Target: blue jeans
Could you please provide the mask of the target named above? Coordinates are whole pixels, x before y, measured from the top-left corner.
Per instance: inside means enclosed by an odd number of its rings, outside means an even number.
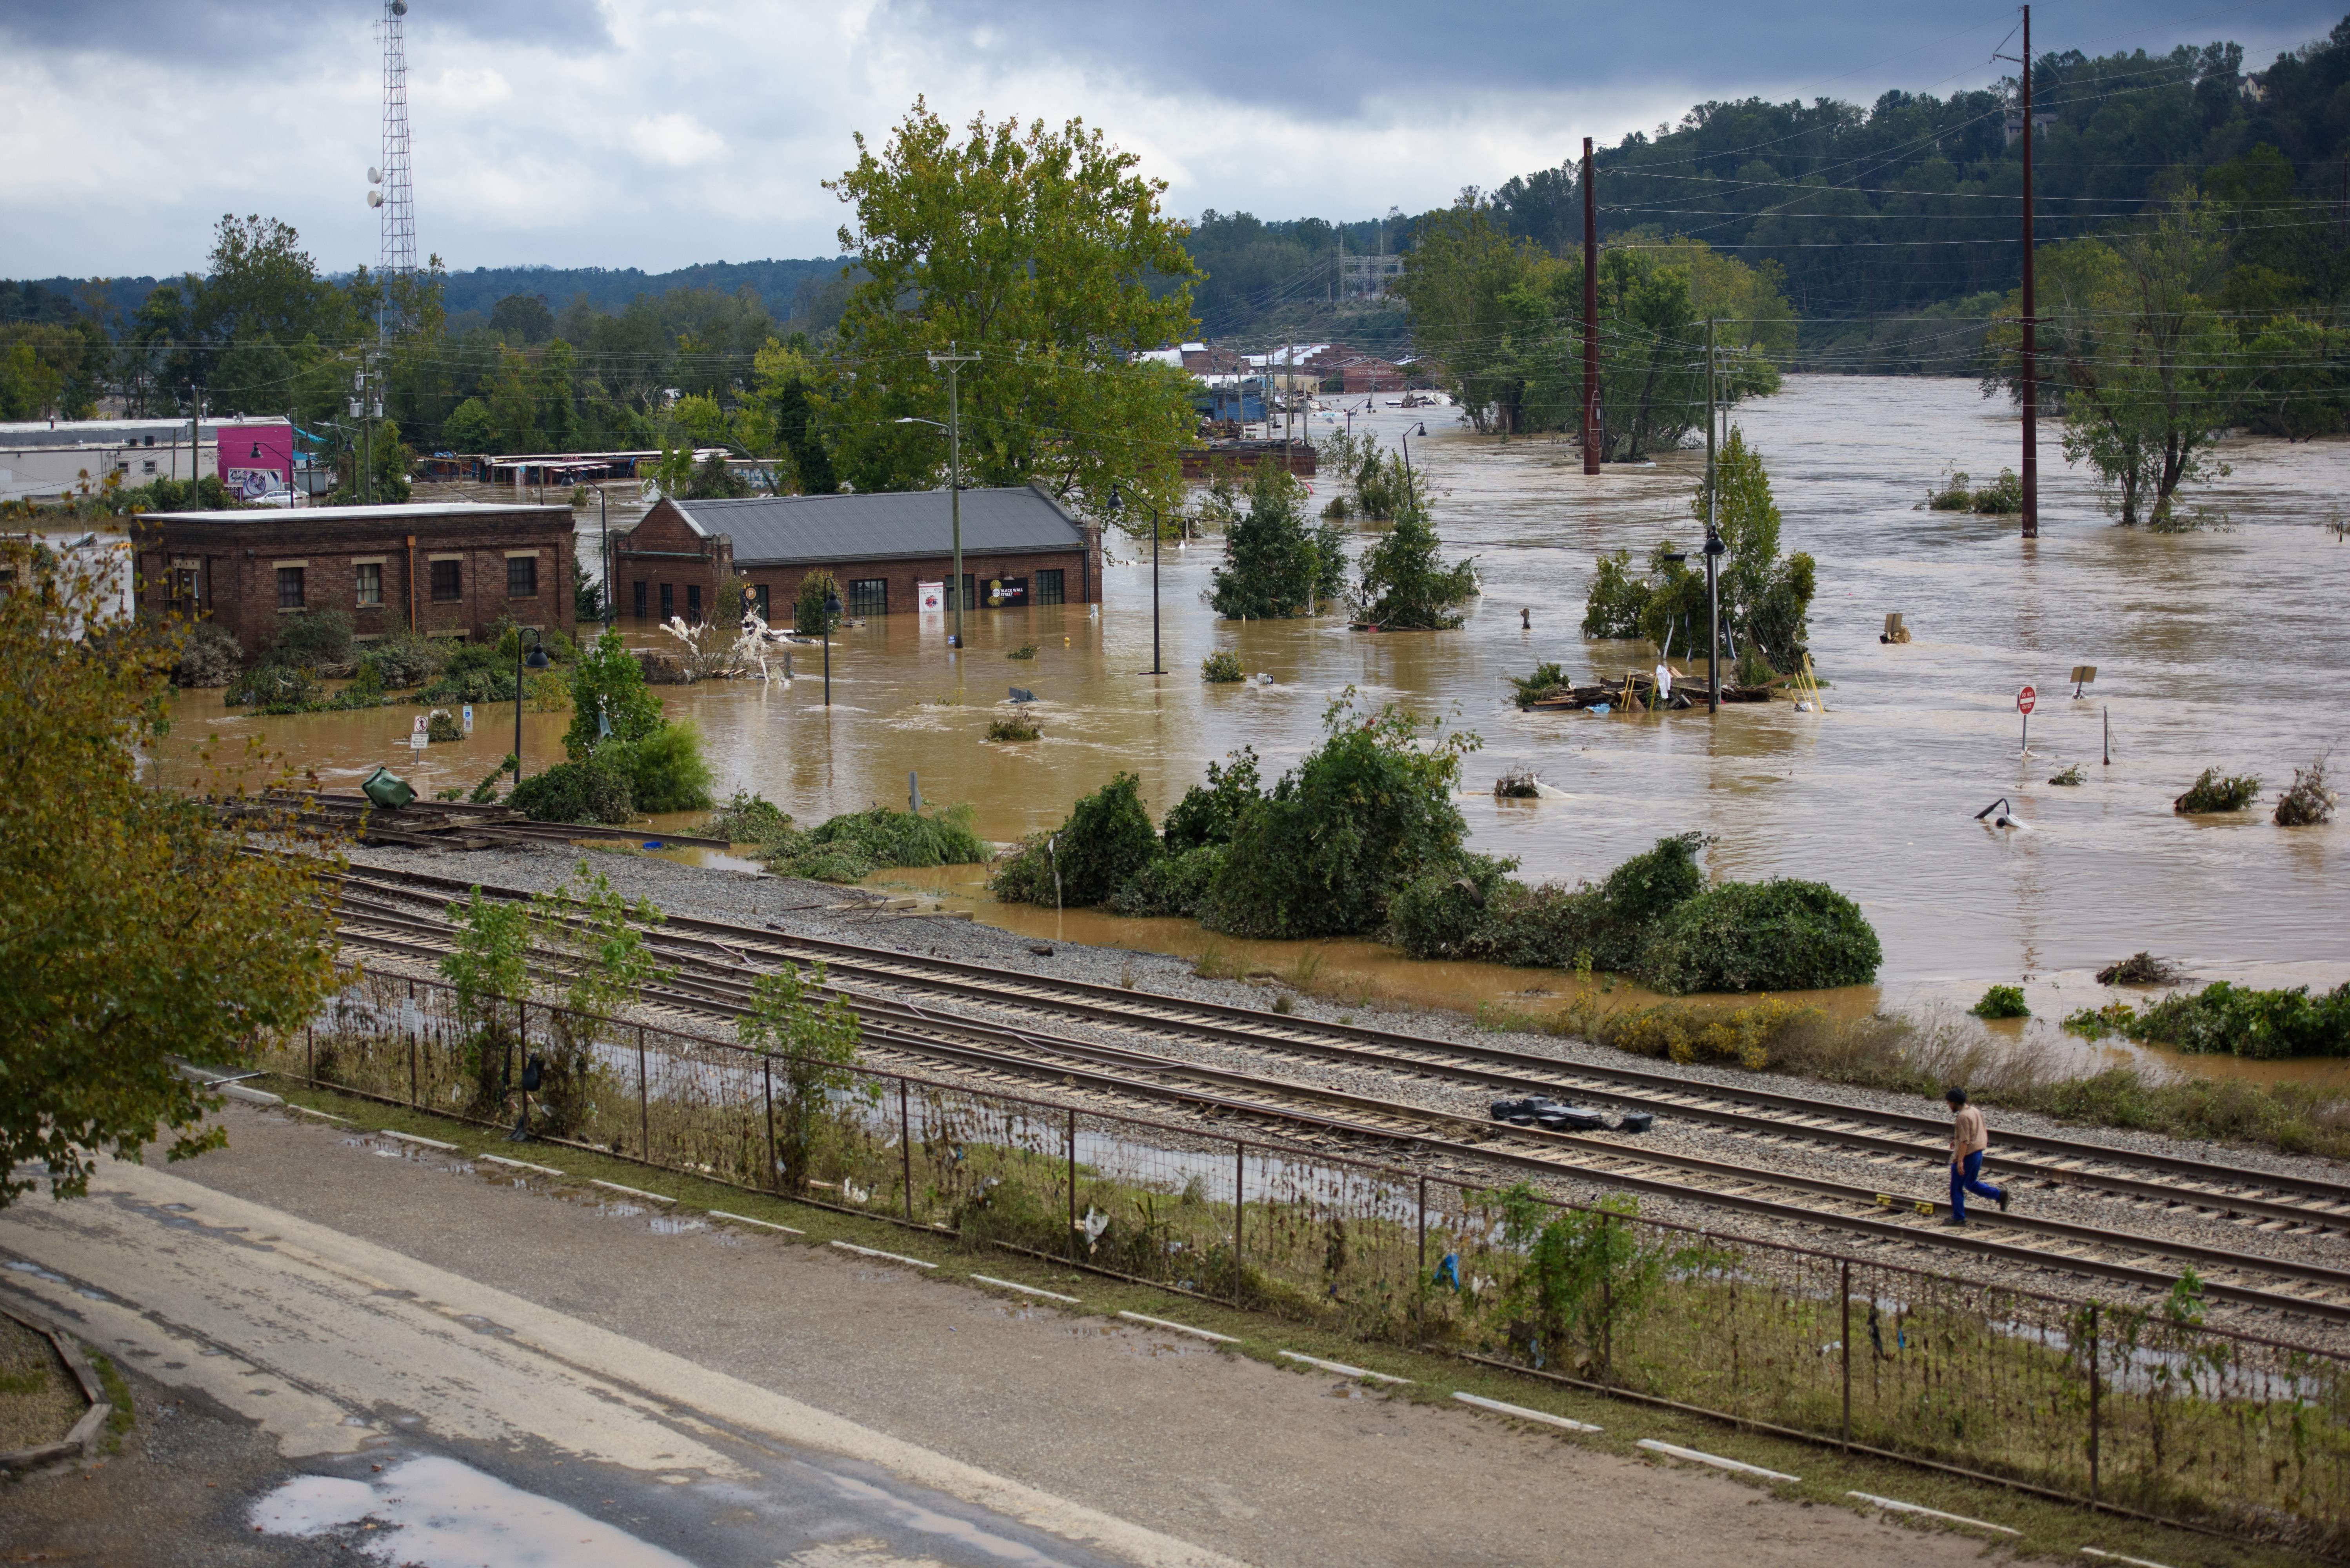
[[[1960,1221],[1965,1220],[1965,1196],[1969,1192],[1995,1200],[2001,1199],[2003,1195],[2001,1189],[1982,1182],[1979,1177],[1985,1151],[1978,1150],[1965,1156],[1962,1163],[1954,1163],[1950,1168],[1950,1206],[1952,1217]]]

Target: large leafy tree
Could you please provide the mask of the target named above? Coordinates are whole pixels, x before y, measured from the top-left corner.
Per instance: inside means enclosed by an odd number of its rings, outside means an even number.
[[[2243,367],[2239,339],[2210,299],[2227,271],[2228,240],[2217,208],[2182,192],[2148,223],[2140,221],[2110,240],[2088,238],[2054,248],[2040,263],[2042,379],[2056,382],[2064,416],[2064,448],[2068,461],[2090,464],[2108,507],[2124,525],[2168,520],[2182,485],[2227,472],[2210,452],[2235,414]],[[2002,358],[1994,378],[2013,388],[2020,371],[2020,328],[2007,321],[1993,335]]]
[[[1165,183],[1136,173],[1138,160],[1076,119],[1057,130],[974,117],[962,140],[920,99],[878,151],[859,134],[858,164],[826,186],[856,210],[838,239],[863,272],[837,328],[841,375],[823,400],[839,468],[859,490],[919,488],[941,482],[949,456],[941,432],[905,418],[946,421],[948,376],[926,357],[949,350],[976,357],[959,372],[964,482],[990,486],[1040,482],[1056,496],[1100,512],[1114,487],[1123,490],[1128,517],[1175,510],[1182,493],[1178,453],[1195,428],[1188,378],[1170,367],[1133,361],[1132,354],[1185,337],[1192,326],[1189,286],[1198,275],[1182,244],[1183,226],[1159,207]]]
[[[298,1025],[333,988],[331,858],[246,855],[249,831],[284,831],[291,825],[265,817],[240,826],[217,823],[198,801],[156,787],[153,752],[169,729],[170,677],[180,637],[122,618],[117,549],[42,553],[16,545],[0,563],[10,574],[0,605],[0,971],[13,978],[0,989],[0,1205],[36,1187],[44,1164],[55,1196],[82,1194],[102,1152],[130,1160],[161,1137],[174,1160],[224,1145],[224,1130],[203,1124],[211,1099],[174,1068],[173,1057],[227,1064],[244,1059],[261,1034]]]
[[[1219,616],[1231,619],[1293,618],[1339,607],[1345,586],[1344,529],[1335,522],[1314,525],[1306,519],[1305,486],[1269,460],[1260,464],[1243,492],[1222,476],[1213,483],[1204,507],[1208,518],[1222,524],[1225,560],[1214,571],[1209,601]]]

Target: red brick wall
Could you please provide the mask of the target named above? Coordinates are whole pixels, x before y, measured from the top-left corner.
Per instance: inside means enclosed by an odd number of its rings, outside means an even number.
[[[331,508],[264,519],[253,514],[224,514],[221,522],[156,523],[141,530],[138,552],[141,607],[157,613],[171,610],[175,560],[199,561],[199,610],[234,635],[250,658],[272,644],[292,614],[277,605],[278,562],[303,562],[305,614],[338,608],[351,615],[358,636],[372,639],[411,626],[411,580],[415,627],[425,634],[483,639],[502,615],[522,625],[570,629],[576,619],[572,591],[575,536],[568,519],[526,514],[379,520],[335,518]],[[434,555],[460,556],[462,597],[454,601],[432,601],[430,561]],[[537,591],[527,597],[507,597],[507,553],[534,551]],[[368,607],[358,604],[357,563],[380,559],[383,603]]]
[[[689,524],[666,497],[653,506],[633,530],[616,540],[612,547],[611,590],[616,619],[635,618],[635,585],[645,586],[644,617],[649,623],[661,620],[661,586],[671,586],[674,614],[688,615],[691,587],[700,588],[702,617],[711,616],[718,590],[733,568],[731,540],[727,535],[704,536]]]
[[[1091,603],[1098,599],[1098,571],[1082,549],[1047,554],[997,556],[965,553],[964,574],[974,578],[975,607],[984,605],[987,581],[995,577],[1029,577],[1032,594],[1036,571],[1058,569],[1064,573],[1064,603]],[[932,559],[830,565],[824,566],[838,579],[844,607],[849,601],[848,586],[853,580],[880,578],[888,583],[888,613],[898,616],[920,613],[916,585],[923,581],[947,582],[951,575],[951,556]],[[793,604],[810,566],[766,567],[753,566],[743,568],[743,575],[754,589],[763,585],[767,587],[771,621],[779,628],[793,625]]]

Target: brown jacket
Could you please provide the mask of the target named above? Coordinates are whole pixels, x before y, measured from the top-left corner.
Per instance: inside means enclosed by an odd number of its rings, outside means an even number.
[[[1957,1110],[1952,1127],[1950,1144],[1952,1160],[1955,1164],[1971,1152],[1987,1149],[1989,1141],[1986,1123],[1982,1114],[1975,1106],[1969,1104]]]

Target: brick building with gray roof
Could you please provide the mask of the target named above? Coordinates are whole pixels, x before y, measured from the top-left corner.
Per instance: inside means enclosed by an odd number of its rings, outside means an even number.
[[[664,620],[676,614],[696,623],[708,615],[729,576],[741,576],[770,621],[788,620],[801,579],[821,567],[837,578],[846,612],[854,618],[918,612],[918,583],[947,584],[942,610],[952,607],[950,493],[943,490],[703,500],[662,499],[630,533],[614,540],[610,573],[616,613],[622,618]],[[1101,566],[1098,529],[1074,515],[1039,486],[964,490],[960,502],[965,584],[974,609],[1097,601]]]

